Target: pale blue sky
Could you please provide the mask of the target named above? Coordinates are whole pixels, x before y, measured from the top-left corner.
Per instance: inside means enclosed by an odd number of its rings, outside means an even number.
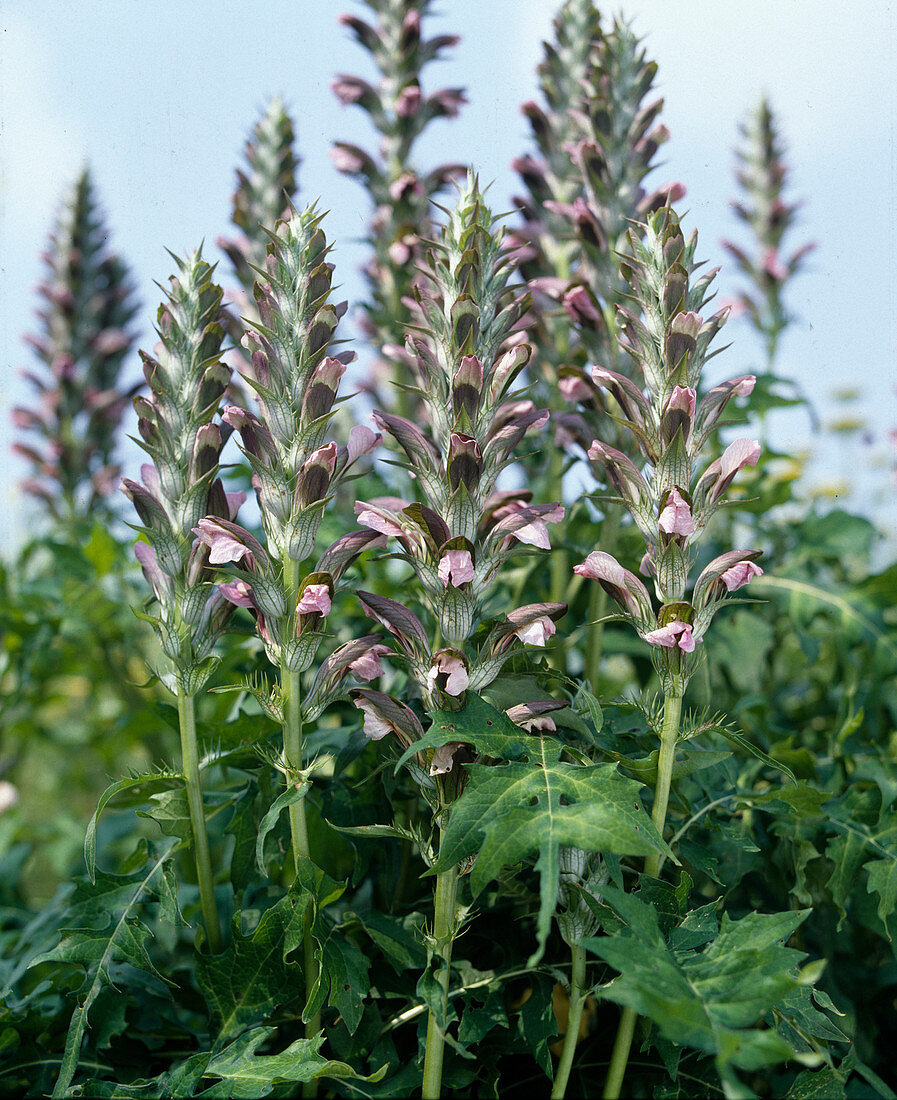
[[[372,143],[364,115],[336,104],[328,87],[335,71],[367,73],[365,56],[335,20],[341,9],[363,10],[351,0],[272,0],[256,8],[241,1],[97,0],[78,6],[62,0],[0,0],[0,500],[12,518],[22,513],[14,483],[22,471],[9,453],[9,408],[24,396],[13,369],[30,361],[19,335],[32,328],[33,288],[40,275],[38,257],[61,193],[84,161],[90,161],[117,248],[135,271],[144,307],[142,344],[151,346],[150,324],[171,262],[163,248],[181,252],[228,230],[230,197],[245,135],[271,94],[283,94],[298,124],[301,199],[322,199],[339,280],[351,302],[363,294],[360,245],[368,213],[362,189],[333,170],[326,153],[335,138]],[[716,265],[725,261],[718,239],[738,233],[727,204],[733,193],[731,169],[738,124],[763,91],[771,96],[791,148],[792,194],[806,199],[795,244],[813,238],[820,246],[790,297],[791,308],[802,318],[784,345],[781,367],[819,398],[823,417],[834,415],[828,394],[839,385],[861,388],[859,410],[882,441],[870,450],[825,443],[813,475],[819,480],[858,475],[866,502],[887,483],[882,473],[869,470],[875,454],[887,460],[886,429],[897,424],[894,229],[895,26],[890,3],[868,2],[850,7],[819,0],[716,0],[634,0],[625,8],[660,67],[658,88],[667,100],[663,118],[673,134],[656,182],[679,177],[688,187],[686,206],[703,242],[698,252]],[[555,8],[554,0],[444,0],[433,30],[461,32],[462,46],[428,70],[429,84],[466,85],[471,101],[457,122],[438,122],[419,148],[422,167],[441,159],[469,161],[492,186],[493,203],[506,210],[516,186],[509,161],[529,147],[519,103],[535,95],[534,69]],[[735,345],[719,359],[720,372],[739,374],[756,363],[756,347],[742,329],[730,326]],[[805,417],[779,423],[781,443],[808,442]],[[16,520],[0,531],[0,547],[15,541]],[[723,269],[722,296],[734,289],[734,274]],[[877,511],[885,523],[895,524],[894,509]]]

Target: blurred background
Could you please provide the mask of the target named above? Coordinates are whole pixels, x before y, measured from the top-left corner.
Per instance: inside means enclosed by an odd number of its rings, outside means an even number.
[[[297,122],[301,202],[318,198],[330,213],[326,227],[343,292],[352,304],[364,295],[359,269],[369,211],[360,185],[338,174],[327,155],[333,139],[372,144],[364,114],[338,105],[329,87],[336,72],[368,76],[365,56],[335,19],[353,0],[272,0],[254,13],[232,0],[138,3],[133,0],[98,0],[78,6],[56,0],[2,0],[0,11],[0,498],[7,521],[0,526],[0,549],[6,554],[24,538],[28,505],[15,486],[25,467],[11,454],[10,408],[25,396],[16,370],[31,361],[20,335],[33,329],[34,287],[41,275],[39,257],[62,192],[88,162],[119,253],[133,269],[143,306],[141,344],[150,348],[158,288],[173,267],[165,247],[179,254],[205,240],[206,256],[218,257],[215,239],[229,230],[230,198],[246,135],[271,96],[280,93]],[[789,289],[787,305],[799,319],[784,336],[776,370],[796,381],[816,406],[818,430],[805,410],[774,412],[768,425],[770,441],[783,450],[813,450],[806,490],[872,516],[892,541],[897,536],[892,429],[897,426],[895,320],[895,29],[891,4],[870,3],[853,8],[811,0],[764,0],[755,3],[634,0],[623,9],[659,66],[658,89],[667,102],[662,117],[673,134],[654,185],[679,178],[689,191],[681,206],[700,235],[699,255],[722,267],[720,297],[736,293],[738,277],[719,240],[744,238],[730,207],[737,128],[765,92],[788,142],[789,198],[806,200],[788,246],[817,241],[817,250]],[[518,184],[509,162],[530,147],[520,103],[536,96],[535,69],[557,5],[551,0],[445,0],[431,31],[461,33],[462,45],[428,73],[433,83],[466,86],[470,102],[458,120],[436,123],[420,142],[419,164],[468,159],[491,188],[492,206],[510,211]],[[743,320],[727,329],[736,345],[717,361],[720,378],[761,367],[762,351]],[[132,471],[139,458],[133,448],[123,462]]]

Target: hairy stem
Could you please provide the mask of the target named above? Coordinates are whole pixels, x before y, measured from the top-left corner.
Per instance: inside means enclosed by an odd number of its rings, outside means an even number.
[[[283,728],[284,761],[287,773],[287,784],[295,783],[302,766],[303,721],[301,707],[301,674],[289,668],[286,660],[282,660],[280,669],[284,719]],[[311,859],[304,797],[288,806],[294,874],[300,861]],[[306,1004],[318,979],[318,966],[312,932],[313,912],[310,906],[306,913],[303,935],[303,951]],[[285,552],[283,559],[284,585],[289,607],[295,608],[298,601],[298,563]],[[312,1038],[320,1031],[321,1021],[319,1010],[306,1023],[306,1038]],[[303,1084],[302,1097],[315,1097],[317,1090],[317,1080],[312,1080]]]
[[[681,719],[682,699],[680,695],[665,694],[661,744],[652,820],[661,836],[665,825],[676,747]],[[604,1092],[604,1100],[619,1100],[637,1018],[637,1014],[629,1007],[625,1007],[622,1014],[613,1050]],[[645,874],[656,878],[664,858],[660,852],[653,852],[645,859]]]
[[[562,1100],[565,1094],[577,1044],[586,996],[586,950],[580,944],[571,945],[571,975],[568,1020],[560,1059],[551,1094],[551,1100]]]
[[[218,913],[215,901],[212,868],[205,819],[200,776],[195,716],[194,697],[179,689],[177,696],[183,772],[193,840],[193,848],[203,919],[208,945],[212,954],[220,953],[223,946]]]
[[[434,933],[435,949],[443,963],[437,978],[442,990],[441,1014],[444,1018],[447,1011],[452,947],[452,938],[456,907],[457,885],[457,868],[453,866],[437,875],[434,908]],[[445,1039],[443,1032],[434,1012],[429,1010],[423,1075],[422,1100],[439,1100],[442,1094],[441,1082]]]

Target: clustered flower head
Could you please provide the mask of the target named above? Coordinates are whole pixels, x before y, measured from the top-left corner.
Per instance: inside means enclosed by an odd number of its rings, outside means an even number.
[[[39,373],[28,371],[23,375],[37,396],[35,407],[13,409],[14,426],[28,434],[29,441],[15,444],[13,449],[32,465],[32,474],[21,483],[25,492],[41,500],[54,519],[90,516],[117,484],[119,469],[112,458],[124,409],[138,387],[123,392],[118,386],[122,366],[135,341],[131,325],[137,311],[130,276],[124,263],[107,248],[108,230],[99,211],[90,174],[85,169],[72,186],[43,256],[47,274],[37,289],[42,301],[39,334],[26,337],[46,370]]]
[[[339,18],[370,56],[381,80],[374,84],[352,75],[340,75],[331,87],[342,105],[364,109],[381,138],[379,154],[372,154],[355,145],[337,142],[331,154],[338,171],[361,178],[372,199],[374,211],[368,239],[374,253],[365,269],[370,293],[363,320],[366,335],[382,356],[369,387],[382,406],[385,401],[405,416],[411,413],[404,390],[384,391],[383,382],[395,378],[408,380],[412,365],[403,348],[405,322],[409,319],[407,306],[422,258],[422,242],[434,236],[431,208],[432,199],[465,169],[459,164],[443,164],[421,173],[412,162],[413,146],[432,120],[455,117],[466,100],[462,88],[443,88],[428,94],[422,89],[423,68],[460,40],[454,35],[423,36],[423,26],[432,6],[431,0],[364,0],[376,19],[370,23],[350,13]]]
[[[687,655],[694,652],[723,598],[762,572],[755,562],[761,552],[732,550],[711,562],[696,580],[690,600],[686,598],[689,572],[700,536],[738,472],[759,460],[760,443],[746,438],[737,439],[701,471],[702,452],[731,398],[750,395],[756,379],[748,374],[712,388],[699,400],[700,377],[710,344],[726,319],[727,309],[704,319],[702,313],[714,271],[694,279],[696,234],[685,240],[676,213],[667,205],[648,219],[643,238],[634,231],[630,237],[631,256],[622,265],[635,309],[617,307],[624,333],[623,345],[642,373],[644,390],[623,375],[597,364],[592,370],[592,381],[614,400],[622,425],[633,435],[647,466],[643,468],[620,451],[596,439],[588,454],[620,503],[630,512],[647,545],[640,572],[651,578],[660,607],[656,613],[647,588],[637,576],[599,549],[574,570],[599,582],[659,656],[658,665],[666,688],[681,695],[688,677]]]
[[[727,240],[723,244],[752,286],[751,292],[741,291],[736,299],[738,307],[748,314],[754,326],[764,337],[770,362],[774,355],[778,337],[789,321],[783,300],[784,285],[802,266],[808,254],[814,250],[816,244],[806,243],[786,257],[782,250],[783,239],[795,221],[799,204],[786,201],[784,194],[788,171],[784,158],[784,146],[778,131],[777,121],[768,101],[763,98],[741,132],[745,144],[736,152],[739,164],[736,176],[745,193],[744,201],[732,202],[735,212],[750,230],[753,238],[752,247],[747,249]]]
[[[395,442],[422,498],[412,502],[390,497],[356,503],[360,524],[396,541],[399,555],[413,567],[426,605],[439,625],[440,644],[434,647],[420,617],[399,602],[369,593],[361,594],[367,612],[393,634],[429,709],[460,704],[466,689],[478,690],[493,680],[518,643],[543,647],[555,630],[555,621],[565,610],[564,603],[538,604],[515,609],[491,629],[474,656],[468,642],[480,620],[485,592],[504,562],[521,544],[549,548],[549,526],[564,518],[560,504],[533,505],[527,491],[496,492],[496,480],[528,433],[544,427],[549,415],[512,388],[532,353],[518,328],[528,301],[510,282],[510,257],[472,174],[431,253],[426,285],[415,288],[418,317],[406,342],[422,384],[414,390],[426,407],[430,432],[398,415],[375,411],[374,422]],[[359,696],[359,706],[376,707],[368,696]]]
[[[322,634],[320,627],[330,611],[335,589],[348,566],[367,548],[386,541],[369,530],[349,532],[327,549],[312,570],[300,575],[299,566],[313,554],[319,526],[338,481],[360,457],[372,451],[380,441],[379,434],[366,427],[354,425],[345,444],[326,440],[341,378],[354,352],[330,353],[337,324],[347,305],[330,301],[333,268],[327,259],[329,250],[318,213],[312,206],[278,222],[269,242],[265,276],[254,285],[258,320],[243,341],[251,363],[244,379],[256,396],[258,414],[234,405],[224,408],[223,421],[238,433],[250,468],[266,542],[264,546],[246,529],[219,515],[204,516],[194,530],[216,565],[228,565],[236,580],[221,585],[223,596],[233,604],[250,609],[271,663],[294,673],[310,666]],[[360,650],[342,650],[321,676],[315,705],[324,706],[320,693],[354,665],[362,680],[375,665],[373,657],[362,661],[373,640]]]
[[[149,395],[134,398],[141,445],[153,461],[141,467],[142,483],[125,478],[120,485],[137,510],[145,540],[137,543],[135,553],[159,603],[159,614],[152,620],[161,638],[163,650],[175,667],[177,689],[194,695],[210,675],[214,660],[210,653],[233,608],[220,589],[210,584],[215,570],[208,545],[194,533],[197,525],[207,515],[226,525],[234,520],[245,494],[225,492],[217,473],[224,436],[214,418],[230,377],[230,370],[222,361],[221,289],[212,282],[213,270],[197,252],[178,263],[178,275],[172,277],[167,301],[158,309],[158,340],[152,356],[141,352]]]

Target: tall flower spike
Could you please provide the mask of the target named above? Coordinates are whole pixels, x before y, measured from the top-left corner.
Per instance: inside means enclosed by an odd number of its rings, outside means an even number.
[[[360,523],[398,540],[401,554],[414,568],[444,647],[432,653],[424,635],[406,649],[409,664],[430,708],[459,705],[467,684],[479,689],[492,681],[513,651],[510,641],[544,646],[565,606],[558,603],[500,635],[487,639],[479,654],[470,652],[469,640],[480,619],[488,587],[506,558],[523,544],[549,547],[548,525],[563,518],[561,505],[529,506],[524,493],[497,498],[495,488],[499,474],[514,458],[514,450],[528,433],[544,427],[549,415],[513,392],[514,380],[530,358],[531,348],[521,342],[518,325],[527,308],[527,296],[511,284],[510,257],[475,179],[471,174],[431,256],[425,283],[415,288],[418,319],[407,344],[424,384],[418,393],[427,410],[431,433],[394,414],[375,412],[374,420],[397,444],[422,496],[416,503],[388,499],[357,504]]]
[[[650,217],[644,229],[630,232],[628,257],[622,267],[634,309],[619,307],[624,347],[643,378],[644,392],[623,376],[599,367],[592,370],[593,384],[613,395],[621,409],[632,409],[626,421],[648,467],[643,474],[624,454],[596,439],[588,451],[599,473],[619,494],[618,500],[630,511],[647,544],[641,571],[653,578],[655,592],[662,605],[655,616],[642,583],[607,554],[596,552],[574,571],[597,580],[652,648],[665,691],[682,696],[690,674],[686,655],[694,651],[726,593],[742,586],[761,571],[753,563],[759,552],[733,552],[722,557],[719,571],[709,567],[697,582],[691,603],[686,598],[688,576],[701,534],[740,470],[757,462],[761,447],[751,439],[738,439],[701,472],[700,465],[705,445],[732,396],[747,396],[753,388],[754,376],[744,376],[711,389],[701,401],[697,396],[711,342],[727,318],[725,309],[704,320],[701,312],[708,298],[714,272],[696,277],[696,233],[686,241],[674,210],[668,205]]]
[[[130,274],[124,263],[106,247],[109,234],[98,206],[89,170],[84,170],[70,189],[45,252],[46,277],[37,289],[42,301],[39,333],[26,337],[44,367],[40,372],[25,371],[25,378],[37,396],[36,406],[13,409],[14,425],[26,433],[29,441],[16,444],[13,449],[30,463],[33,473],[23,483],[23,490],[40,500],[55,520],[89,517],[116,486],[119,471],[113,456],[124,409],[137,387],[125,392],[118,387],[121,370],[134,341],[132,323],[137,311]]]
[[[519,645],[545,646],[566,606],[558,602],[513,609],[474,652],[471,639],[482,618],[489,587],[507,556],[522,543],[549,546],[548,526],[564,517],[561,505],[530,506],[527,493],[497,495],[496,480],[527,433],[545,426],[549,415],[511,389],[532,352],[521,340],[520,324],[529,298],[509,282],[511,257],[472,173],[431,252],[425,280],[414,288],[417,310],[408,345],[422,383],[416,394],[427,410],[425,430],[398,414],[374,413],[375,420],[400,449],[421,498],[417,501],[385,500],[357,503],[360,521],[398,541],[401,555],[416,572],[425,605],[439,628],[429,631],[409,608],[386,598],[363,593],[365,609],[396,636],[428,711],[462,708],[466,691],[488,686]],[[451,741],[410,765],[442,828],[466,780],[463,742]],[[456,930],[456,866],[437,873],[431,959],[447,1005],[452,940]],[[367,691],[355,691],[355,704],[365,715],[365,734],[374,740],[392,734],[407,745],[417,731],[408,727],[408,705],[384,695],[375,701]],[[428,1022],[422,1093],[427,1100],[440,1096],[444,1037],[432,1006]],[[539,718],[529,709],[513,717],[526,727]]]
[[[703,319],[714,271],[696,277],[696,233],[686,240],[674,209],[668,204],[649,216],[645,227],[629,232],[627,254],[621,257],[621,273],[629,287],[629,304],[618,308],[622,347],[631,357],[645,387],[642,393],[620,373],[598,366],[592,371],[593,384],[613,395],[647,466],[643,474],[614,448],[595,440],[588,452],[631,513],[647,545],[640,571],[652,577],[660,606],[655,615],[647,589],[611,556],[596,550],[574,571],[598,581],[648,646],[663,689],[664,700],[652,821],[662,836],[665,824],[681,722],[683,696],[694,669],[694,656],[713,617],[729,592],[739,589],[763,571],[754,563],[760,551],[732,551],[714,560],[698,578],[688,599],[689,575],[698,542],[711,515],[723,504],[723,495],[740,470],[757,462],[761,446],[750,439],[738,439],[701,473],[704,445],[731,397],[751,393],[755,379],[749,375],[712,389],[700,403],[701,375],[713,339],[726,320],[728,309]],[[634,1009],[624,1008],[603,1094],[611,1100],[619,1098],[636,1020]],[[645,875],[658,877],[661,857],[652,853],[645,861]],[[585,974],[579,954],[579,974]]]
[[[268,697],[253,688],[268,713],[280,721],[283,731],[282,768],[288,785],[297,783],[303,774],[303,729],[340,693],[348,674],[363,682],[378,674],[383,646],[374,635],[337,648],[322,664],[304,701],[301,674],[312,665],[343,571],[368,547],[385,543],[383,536],[371,531],[350,532],[329,547],[311,570],[305,564],[312,555],[325,508],[342,474],[380,442],[380,436],[366,427],[352,427],[347,445],[325,440],[341,377],[354,352],[331,353],[336,328],[347,304],[331,302],[333,267],[327,259],[329,247],[320,225],[322,217],[311,207],[279,220],[266,248],[265,275],[255,284],[254,295],[259,320],[247,333],[243,344],[252,362],[244,378],[256,395],[258,415],[235,406],[226,408],[223,419],[239,433],[253,477],[266,546],[236,524],[205,518],[196,532],[218,562],[228,564],[238,579],[221,586],[226,599],[251,611],[268,658],[278,671],[279,687]],[[311,856],[304,801],[289,805],[293,870]],[[306,993],[309,997],[320,974],[309,922],[303,932]],[[309,1036],[319,1031],[319,1011],[306,1023]]]
[[[235,239],[221,238],[218,243],[231,260],[235,273],[250,301],[258,273],[256,269],[264,267],[270,233],[289,208],[289,204],[298,191],[297,173],[300,162],[294,150],[294,125],[280,98],[274,96],[262,117],[255,125],[245,148],[246,167],[237,170],[237,186],[232,199],[232,221],[242,234]]]
[[[768,370],[772,372],[779,339],[790,320],[783,301],[786,285],[800,269],[806,257],[816,246],[812,243],[805,244],[786,257],[782,249],[783,239],[794,224],[799,204],[787,202],[784,197],[788,168],[783,158],[785,150],[776,119],[768,101],[763,97],[742,130],[743,146],[735,152],[739,164],[736,177],[744,192],[743,198],[731,204],[752,235],[751,246],[744,248],[727,240],[722,243],[751,285],[750,290],[742,290],[735,299],[764,341]]]
[[[226,494],[216,475],[223,434],[213,420],[230,378],[230,370],[220,361],[223,333],[221,322],[222,290],[212,282],[213,270],[197,252],[183,261],[176,259],[179,275],[173,276],[167,302],[158,309],[158,342],[152,356],[141,351],[149,396],[134,399],[141,445],[153,462],[141,467],[142,483],[123,478],[121,488],[134,504],[146,542],[137,543],[136,554],[159,602],[155,624],[165,653],[175,669],[174,678],[165,678],[172,691],[193,695],[201,688],[214,666],[210,654],[227,615],[218,591],[210,588],[212,574],[207,547],[195,538],[194,528],[207,514],[228,522],[234,517],[244,494]]]
[[[168,298],[158,311],[158,341],[153,356],[141,352],[150,396],[134,398],[142,446],[153,462],[142,467],[142,484],[125,478],[121,487],[135,505],[146,541],[138,543],[135,551],[158,602],[158,613],[151,619],[173,671],[161,678],[177,697],[183,768],[203,918],[209,945],[214,954],[222,948],[201,790],[194,697],[208,679],[216,662],[213,648],[233,608],[222,590],[210,584],[213,573],[208,545],[194,536],[194,527],[208,514],[224,525],[234,519],[244,494],[226,494],[217,475],[223,433],[213,420],[230,378],[230,369],[220,360],[223,335],[221,320],[222,290],[212,282],[213,270],[197,252],[183,261],[176,259],[179,274],[171,278]]]
[[[364,304],[364,332],[378,356],[369,385],[378,402],[407,417],[414,411],[414,398],[404,390],[382,385],[394,379],[406,385],[415,383],[412,359],[403,350],[406,323],[409,319],[406,301],[411,295],[423,254],[422,241],[432,239],[431,200],[443,191],[449,181],[464,171],[462,165],[442,164],[422,174],[412,162],[415,143],[432,120],[455,117],[466,98],[461,88],[444,88],[428,95],[421,87],[424,67],[458,42],[457,35],[423,36],[423,27],[432,6],[431,0],[364,0],[377,19],[371,24],[350,13],[339,18],[370,55],[380,78],[374,85],[353,76],[339,75],[332,88],[340,103],[357,106],[366,112],[381,138],[379,155],[372,155],[353,145],[337,142],[331,154],[338,171],[361,178],[371,197],[374,209],[368,240],[374,254],[365,267],[370,297]]]
[[[526,223],[516,233],[522,244],[521,267],[536,292],[536,313],[552,338],[538,341],[550,350],[538,358],[552,398],[562,378],[568,380],[556,407],[562,408],[568,395],[594,413],[594,392],[583,375],[584,357],[616,371],[626,370],[617,346],[614,307],[622,302],[626,289],[620,278],[615,254],[626,248],[630,226],[673,190],[680,195],[680,185],[670,185],[649,196],[642,183],[654,167],[654,156],[669,134],[657,120],[663,100],[643,104],[651,90],[656,71],[629,26],[617,19],[606,33],[592,0],[568,0],[555,20],[556,42],[546,46],[546,57],[538,71],[549,112],[532,102],[524,106],[540,156],[521,158],[515,163],[529,194],[520,201]],[[545,308],[546,297],[561,306],[556,314]],[[572,322],[580,349],[570,345]],[[571,382],[581,377],[586,384],[574,388]]]
[[[217,243],[228,256],[240,288],[230,296],[238,315],[225,314],[228,333],[239,350],[247,324],[252,325],[259,320],[252,291],[260,269],[264,269],[270,236],[277,222],[287,214],[298,190],[297,173],[300,162],[294,150],[294,125],[280,98],[274,96],[260,120],[256,123],[245,147],[245,168],[237,169],[237,186],[232,199],[232,221],[241,232],[234,238],[220,237]],[[236,365],[241,372],[247,367],[238,350]]]

